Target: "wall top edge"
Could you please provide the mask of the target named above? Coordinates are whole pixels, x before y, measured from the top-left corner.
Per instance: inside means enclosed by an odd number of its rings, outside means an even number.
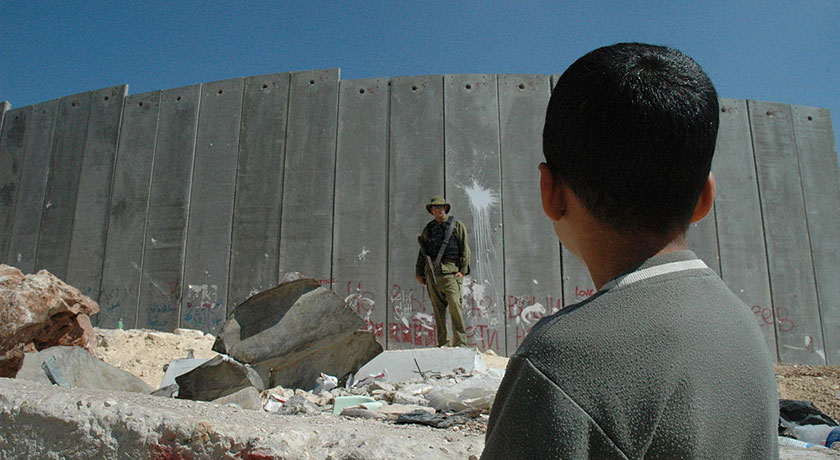
[[[781,102],[775,101],[757,100],[753,99],[745,99],[749,104],[770,105],[787,105],[793,107],[799,107],[806,108],[814,110],[820,110],[830,112],[828,108],[817,106],[809,106],[792,103]]]
[[[165,88],[129,95],[128,84],[121,84],[77,93],[35,103],[27,107],[60,100],[64,98],[78,96],[85,94],[108,90],[114,88],[125,88],[123,97],[149,95],[159,92],[187,88],[199,85],[207,85],[232,80],[262,78],[268,78],[274,76],[288,75],[292,76],[313,73],[334,73],[340,81],[356,82],[367,81],[381,81],[402,80],[424,78],[440,78],[445,79],[487,76],[498,78],[504,77],[509,78],[513,77],[532,78],[558,78],[558,74],[503,73],[497,74],[470,73],[466,74],[434,74],[409,76],[403,75],[388,77],[377,77],[341,80],[339,67],[333,68],[280,72],[240,77],[236,77],[186,85],[170,88]],[[790,103],[757,100],[720,97],[720,101],[745,101],[756,104],[782,104],[831,112],[826,107],[812,106],[806,106]],[[0,110],[5,111],[11,110],[12,104],[8,101],[0,101]]]

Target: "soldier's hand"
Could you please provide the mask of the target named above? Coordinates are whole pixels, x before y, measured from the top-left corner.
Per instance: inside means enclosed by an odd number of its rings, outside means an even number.
[[[460,272],[457,272],[455,275],[455,277],[461,277],[465,276]]]
[[[424,285],[426,284],[424,277],[420,276],[421,275],[416,275],[416,278],[419,284]]]

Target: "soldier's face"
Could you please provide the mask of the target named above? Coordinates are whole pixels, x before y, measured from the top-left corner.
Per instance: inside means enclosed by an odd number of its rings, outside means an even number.
[[[446,206],[442,205],[432,205],[430,209],[436,221],[443,221],[446,217]]]

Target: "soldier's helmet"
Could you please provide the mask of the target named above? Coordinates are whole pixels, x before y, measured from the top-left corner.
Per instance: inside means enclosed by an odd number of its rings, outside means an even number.
[[[443,196],[433,196],[430,200],[428,204],[426,204],[426,209],[431,215],[431,206],[442,205],[446,206],[446,213],[448,214],[451,208],[451,204],[447,202]]]

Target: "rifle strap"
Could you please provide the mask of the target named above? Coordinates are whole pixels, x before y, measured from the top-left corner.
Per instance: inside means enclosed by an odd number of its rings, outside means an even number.
[[[434,262],[435,267],[439,266],[446,248],[448,245],[451,237],[454,230],[454,217],[449,215],[448,222],[448,226],[445,235]]]

